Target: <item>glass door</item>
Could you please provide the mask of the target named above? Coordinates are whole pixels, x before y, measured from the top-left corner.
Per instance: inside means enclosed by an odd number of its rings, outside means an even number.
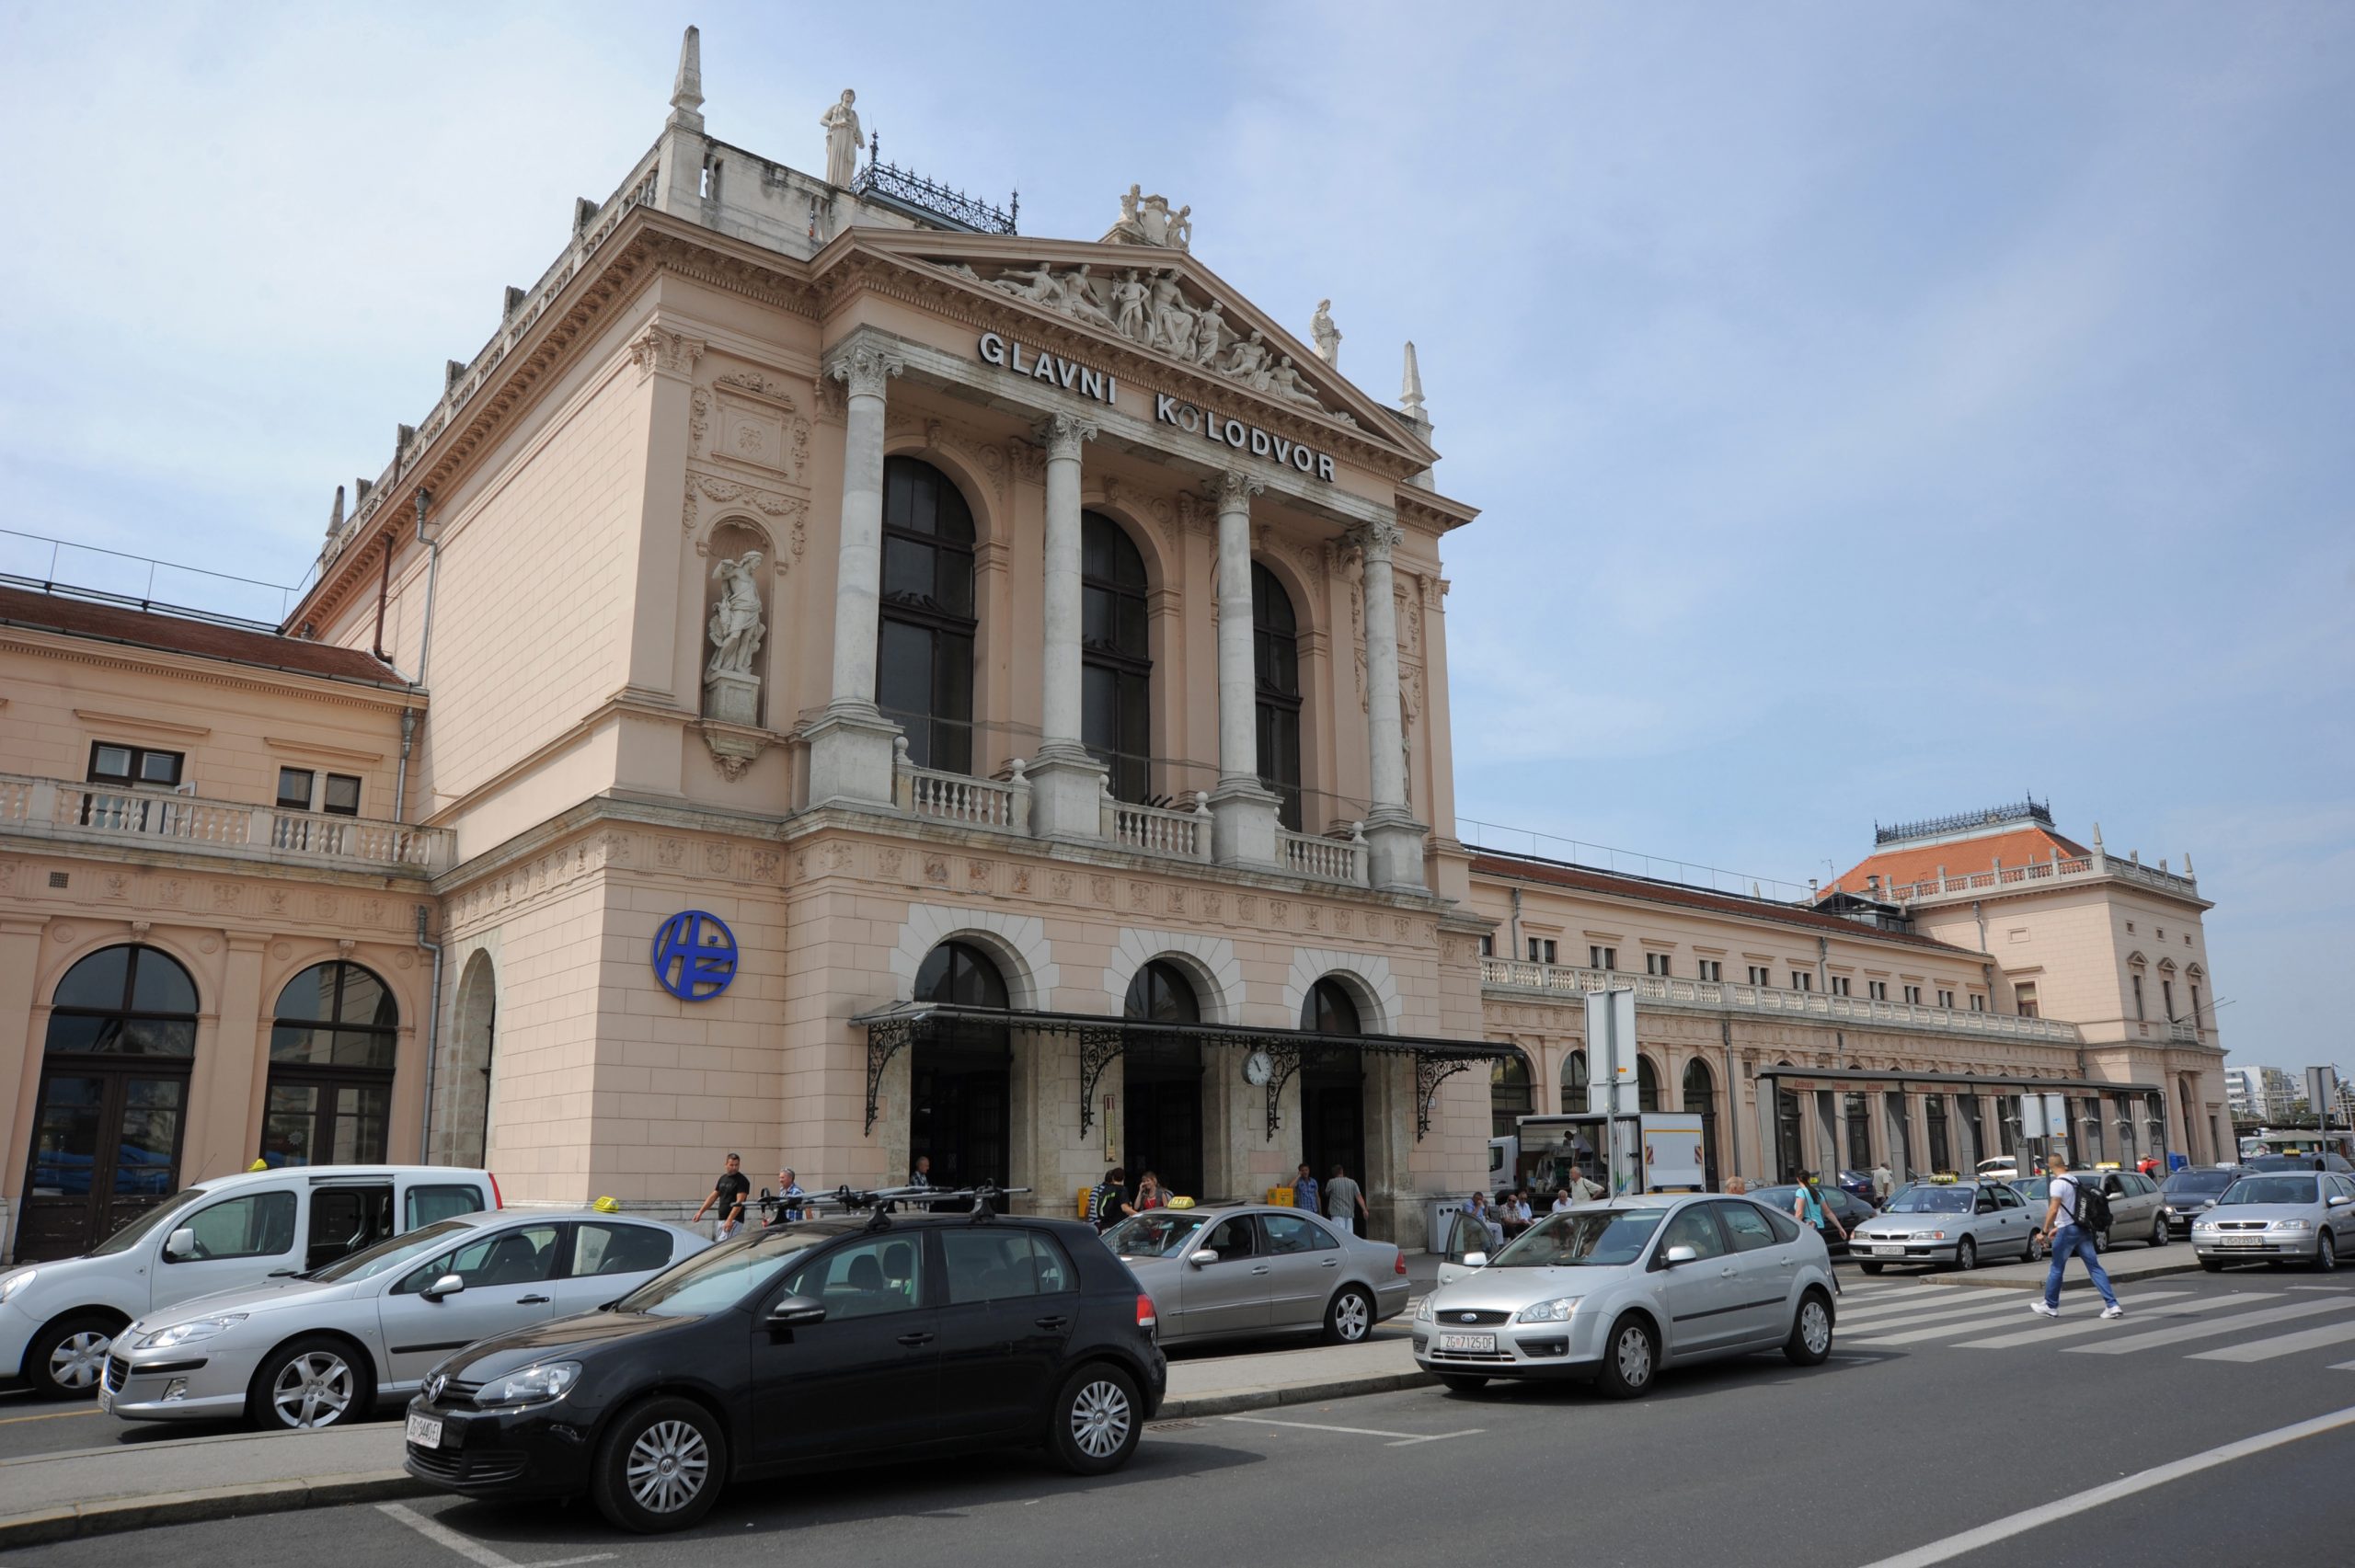
[[[189,1082],[187,1074],[142,1069],[60,1067],[43,1072],[17,1251],[18,1261],[36,1261],[81,1253],[178,1189],[177,1171]]]

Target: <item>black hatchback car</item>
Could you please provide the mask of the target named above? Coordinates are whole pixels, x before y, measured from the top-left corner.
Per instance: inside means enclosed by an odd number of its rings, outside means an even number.
[[[885,1214],[799,1221],[736,1238],[688,1258],[608,1307],[477,1342],[437,1365],[408,1411],[406,1469],[429,1483],[475,1497],[525,1498],[589,1494],[614,1525],[647,1532],[683,1528],[701,1518],[727,1482],[782,1471],[910,1459],[983,1446],[1040,1445],[1074,1473],[1098,1474],[1124,1465],[1165,1394],[1166,1373],[1151,1299],[1086,1224],[1047,1218]]]

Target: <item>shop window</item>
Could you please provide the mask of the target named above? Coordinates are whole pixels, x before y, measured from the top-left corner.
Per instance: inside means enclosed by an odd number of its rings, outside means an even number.
[[[972,692],[976,616],[974,589],[974,527],[970,508],[956,486],[935,467],[913,459],[893,456],[885,464],[882,568],[877,671],[877,705],[904,730],[915,765],[969,773],[972,765]]]

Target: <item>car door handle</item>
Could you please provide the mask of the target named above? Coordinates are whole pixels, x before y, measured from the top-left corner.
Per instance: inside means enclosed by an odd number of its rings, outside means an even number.
[[[1736,1276],[1738,1271],[1735,1267],[1729,1265],[1722,1268],[1720,1272],[1722,1277],[1731,1278]]]
[[[1041,1330],[1053,1331],[1063,1329],[1069,1324],[1070,1320],[1067,1316],[1049,1315],[1034,1319],[1034,1325]]]
[[[1338,1265],[1338,1258],[1329,1258],[1322,1260],[1322,1266],[1327,1268],[1337,1268]]]
[[[1254,1276],[1266,1275],[1271,1271],[1269,1265],[1257,1265],[1250,1271]]]
[[[929,1343],[936,1337],[934,1333],[927,1332],[907,1333],[898,1337],[898,1343],[906,1347],[914,1348]]]
[[[546,1304],[551,1299],[547,1296],[534,1294],[517,1299],[517,1304]]]

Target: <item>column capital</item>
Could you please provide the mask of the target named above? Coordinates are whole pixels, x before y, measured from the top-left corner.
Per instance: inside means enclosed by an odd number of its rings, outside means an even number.
[[[1101,428],[1095,422],[1066,412],[1056,412],[1042,418],[1034,427],[1034,439],[1045,451],[1050,461],[1075,461],[1080,458],[1082,444],[1096,438]]]
[[[703,339],[659,326],[649,326],[629,343],[628,350],[642,380],[656,373],[684,380],[692,376],[695,363],[707,346]]]
[[[904,356],[874,340],[857,340],[837,350],[823,361],[826,378],[843,381],[850,396],[884,397],[888,379],[901,374],[905,367]]]
[[[1405,544],[1405,534],[1396,524],[1385,522],[1366,522],[1350,527],[1344,535],[1347,544],[1370,559],[1389,560],[1394,551]]]
[[[1263,493],[1266,487],[1263,481],[1243,471],[1228,470],[1221,474],[1206,498],[1221,512],[1247,511],[1251,498]]]

